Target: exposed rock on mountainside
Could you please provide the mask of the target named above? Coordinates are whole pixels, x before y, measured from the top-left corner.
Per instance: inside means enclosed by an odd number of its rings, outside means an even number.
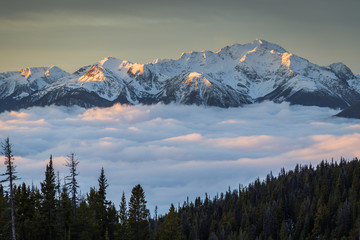
[[[345,109],[336,115],[336,116],[340,117],[351,118],[356,118],[360,119],[360,102],[358,102]]]

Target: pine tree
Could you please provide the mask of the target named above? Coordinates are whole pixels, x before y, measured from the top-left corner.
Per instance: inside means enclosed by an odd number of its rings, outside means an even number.
[[[108,225],[107,228],[107,239],[112,240],[114,240],[117,236],[118,230],[117,232],[119,221],[119,216],[114,204],[110,203],[112,202],[110,200],[107,210],[107,221]]]
[[[75,217],[76,215],[77,197],[77,190],[79,187],[76,177],[77,177],[79,173],[77,171],[77,165],[79,164],[79,160],[77,159],[75,159],[75,155],[76,154],[72,153],[67,157],[67,160],[65,166],[69,167],[70,171],[70,175],[65,178],[68,182],[64,185],[68,188],[71,195],[71,202],[73,214]]]
[[[5,159],[4,164],[7,168],[5,173],[1,175],[3,176],[7,176],[6,179],[2,180],[1,183],[4,182],[9,182],[10,201],[11,211],[11,215],[12,235],[12,239],[16,239],[15,218],[15,214],[14,193],[14,187],[13,182],[18,179],[20,179],[14,174],[16,174],[14,162],[14,157],[12,153],[12,145],[10,142],[9,137],[7,137],[2,145],[3,155],[4,153]]]
[[[0,239],[11,239],[11,229],[9,225],[11,218],[9,203],[7,195],[6,195],[3,187],[0,183]]]
[[[31,228],[31,234],[29,238],[27,239],[41,239],[42,236],[44,231],[44,227],[42,224],[43,221],[42,216],[42,195],[39,189],[33,185],[32,184],[30,191],[30,197],[32,204],[33,208],[33,212],[32,216],[29,220],[30,225],[29,228]]]
[[[109,185],[108,185],[106,177],[104,171],[104,170],[102,167],[100,176],[98,180],[99,188],[98,192],[101,204],[104,206],[106,206],[107,202],[106,197],[106,190]]]
[[[100,176],[98,179],[99,188],[97,192],[93,187],[90,191],[90,195],[89,193],[88,198],[90,208],[94,209],[95,213],[95,217],[99,230],[101,240],[102,239],[107,239],[108,235],[109,226],[108,215],[107,209],[109,205],[109,203],[106,198],[106,190],[108,186],[107,180],[104,171],[102,167]]]
[[[15,191],[15,195],[14,197],[17,204],[17,208],[16,211],[17,215],[16,220],[17,232],[18,236],[28,237],[27,233],[29,232],[28,219],[31,215],[31,212],[30,213],[29,210],[31,211],[31,204],[28,200],[29,200],[30,194],[30,188],[28,193],[27,189],[26,184],[22,182],[22,185],[18,186]]]
[[[63,231],[63,234],[62,234],[65,240],[71,239],[71,226],[73,221],[72,216],[72,210],[71,201],[67,192],[67,188],[64,186],[63,186],[59,203],[60,217],[61,226]]]
[[[178,217],[173,204],[171,204],[171,206],[169,210],[169,212],[165,217],[164,221],[160,227],[156,235],[155,239],[160,240],[178,240],[185,239],[185,237],[181,232],[180,220]]]
[[[149,215],[149,212],[146,206],[145,194],[140,184],[137,184],[132,190],[132,195],[129,202],[129,216],[128,220],[129,232],[129,240],[143,240],[148,238],[149,232],[149,224],[147,219]]]
[[[96,240],[100,239],[100,237],[97,223],[95,218],[95,214],[93,210],[90,205],[87,204],[86,201],[80,201],[79,206],[77,213],[78,214],[76,220],[76,227],[74,228],[74,232],[77,231],[77,235],[73,236],[72,239],[85,240],[92,239],[96,239]]]
[[[60,175],[59,171],[57,171],[57,177],[56,175],[57,185],[56,184],[57,198],[60,203],[61,197],[61,187],[60,180],[61,182]]]
[[[122,196],[119,211],[119,217],[120,221],[119,234],[121,240],[126,240],[127,238],[127,228],[128,216],[127,205],[124,191],[122,194]]]
[[[45,178],[45,180],[41,183],[42,201],[42,207],[44,219],[45,235],[49,238],[47,239],[51,240],[54,238],[54,234],[55,206],[56,183],[56,180],[53,166],[52,155],[50,155],[49,165],[48,163],[46,167]]]

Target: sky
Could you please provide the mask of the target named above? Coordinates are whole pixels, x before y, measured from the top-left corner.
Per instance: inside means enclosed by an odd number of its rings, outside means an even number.
[[[317,164],[322,160],[339,160],[343,157],[349,160],[360,156],[360,120],[333,117],[339,110],[315,107],[291,106],[287,103],[275,104],[270,101],[237,108],[225,108],[158,104],[149,106],[137,105],[133,106],[121,105],[100,109],[84,109],[77,107],[36,107],[20,111],[5,112],[0,114],[0,140],[9,136],[13,147],[16,169],[21,180],[16,182],[20,185],[21,181],[39,186],[45,178],[45,167],[52,153],[55,170],[62,180],[70,171],[64,166],[67,155],[74,152],[80,163],[78,180],[82,194],[88,193],[90,188],[99,186],[97,181],[102,166],[109,183],[108,196],[118,210],[123,190],[128,201],[133,186],[142,184],[146,195],[147,205],[152,215],[157,204],[160,214],[167,212],[172,202],[176,206],[183,203],[188,196],[191,202],[198,196],[204,198],[206,192],[211,198],[230,189],[238,189],[239,184],[246,186],[257,178],[264,179],[271,170],[276,177],[282,168],[293,170],[296,164]],[[5,172],[5,166],[0,164],[0,172]]]
[[[55,1],[35,0],[31,1],[14,0],[2,2],[0,10],[0,72],[15,71],[21,68],[56,65],[67,71],[72,72],[83,66],[92,64],[108,56],[139,63],[146,63],[158,58],[178,58],[182,52],[210,50],[215,51],[223,47],[236,43],[244,44],[260,38],[280,45],[289,51],[320,65],[328,65],[334,62],[344,62],[355,74],[360,73],[359,57],[360,53],[360,33],[359,29],[360,15],[360,1],[356,0],[271,0],[197,0],[167,1],[163,0],[141,1],[106,0],[102,1],[88,0],[69,0]]]

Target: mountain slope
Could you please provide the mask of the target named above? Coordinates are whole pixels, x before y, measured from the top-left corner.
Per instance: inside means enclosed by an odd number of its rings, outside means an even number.
[[[221,193],[212,198],[206,194],[204,199],[197,197],[192,201],[184,201],[183,205],[178,207],[177,217],[179,226],[177,227],[185,239],[327,239],[358,239],[360,235],[357,224],[360,220],[360,213],[356,211],[360,197],[358,193],[360,166],[359,160],[355,158],[350,161],[342,159],[338,162],[327,162],[323,161],[316,166],[298,165],[292,170],[286,172],[283,167],[276,177],[271,172],[262,180],[258,179],[244,187],[240,183],[238,188]],[[170,212],[159,220],[159,233],[164,234],[161,230],[168,226]]]
[[[354,104],[340,112],[341,113],[336,114],[336,116],[340,117],[351,118],[355,118],[360,119],[360,102],[358,102]]]
[[[335,63],[325,67],[319,66],[288,52],[278,45],[257,39],[251,43],[242,45],[238,44],[225,47],[215,52],[209,51],[183,53],[177,60],[156,60],[147,64],[139,64],[108,57],[90,66],[86,66],[71,74],[67,73],[56,67],[46,68],[33,68],[0,74],[0,111],[18,109],[33,106],[42,106],[54,104],[67,106],[76,105],[87,107],[99,106],[100,107],[109,106],[117,102],[131,104],[175,103],[225,107],[235,107],[255,102],[267,100],[278,102],[287,101],[294,104],[323,106],[335,108],[345,108],[360,100],[360,77],[355,75],[343,63]]]

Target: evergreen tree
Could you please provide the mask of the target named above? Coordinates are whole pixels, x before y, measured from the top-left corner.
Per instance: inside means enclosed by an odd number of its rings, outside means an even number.
[[[98,180],[99,188],[98,192],[100,203],[104,206],[108,205],[107,204],[106,195],[106,190],[109,185],[108,185],[106,177],[104,171],[104,170],[102,167],[100,176]]]
[[[95,211],[92,209],[90,204],[89,204],[84,200],[80,200],[78,209],[77,210],[77,217],[74,221],[73,229],[71,233],[71,239],[82,240],[96,240],[100,239],[99,233],[95,216]]]
[[[22,185],[18,186],[16,190],[15,191],[15,200],[17,204],[17,212],[16,210],[17,216],[16,220],[17,232],[18,236],[21,236],[20,239],[23,238],[25,239],[29,237],[30,227],[31,227],[28,221],[32,214],[31,209],[32,211],[32,207],[30,201],[30,189],[27,188],[25,183],[22,183]]]
[[[56,180],[53,166],[52,155],[50,155],[50,157],[49,164],[46,165],[45,180],[41,183],[42,201],[43,222],[43,226],[45,231],[45,236],[50,240],[54,239],[55,222],[55,204],[56,184]]]
[[[98,239],[107,239],[108,237],[109,226],[108,211],[108,206],[111,204],[107,201],[106,196],[106,190],[108,186],[107,180],[104,171],[102,167],[100,175],[98,179],[99,188],[97,191],[95,188],[91,188],[87,198],[88,200],[89,206],[93,211],[99,235]]]
[[[43,201],[42,195],[39,189],[33,185],[32,185],[30,189],[30,200],[32,204],[32,217],[28,219],[28,220],[29,229],[31,229],[31,234],[28,239],[41,239],[41,238],[43,234],[44,227],[42,224],[44,220],[43,221],[42,204],[42,199]]]
[[[122,194],[122,196],[119,211],[120,226],[119,227],[119,236],[121,240],[127,240],[127,230],[128,216],[127,205],[124,191]]]
[[[10,209],[8,200],[8,196],[5,193],[3,186],[0,183],[0,239],[11,239],[11,233],[12,235],[11,229],[9,223],[11,219]]]
[[[67,192],[67,187],[63,186],[61,194],[60,203],[59,201],[60,220],[62,231],[62,235],[65,240],[71,239],[71,228],[73,220],[72,210],[72,203]]]
[[[146,206],[147,201],[145,199],[145,194],[140,184],[137,184],[132,190],[132,194],[129,203],[129,215],[128,219],[129,239],[132,240],[144,240],[148,238],[149,234],[149,225],[148,220],[149,212]]]
[[[70,175],[65,178],[67,181],[66,185],[64,185],[68,188],[71,195],[71,203],[72,207],[73,215],[76,216],[76,212],[77,198],[77,190],[79,187],[76,177],[77,177],[79,173],[77,171],[77,165],[79,164],[79,160],[77,159],[75,159],[75,155],[76,154],[72,153],[67,157],[67,160],[65,166],[67,166],[70,170]]]
[[[104,171],[102,167],[100,176],[98,180],[99,188],[97,192],[98,198],[98,210],[97,214],[98,218],[98,222],[100,229],[100,234],[103,239],[106,239],[108,234],[108,224],[109,224],[107,216],[107,207],[109,203],[106,199],[106,190],[108,186],[107,180]]]
[[[155,238],[157,240],[180,240],[185,239],[185,237],[181,232],[180,220],[178,217],[173,204],[171,204],[171,206],[169,210],[169,212],[165,217],[164,221],[157,231]]]
[[[59,171],[57,171],[57,175],[56,177],[57,183],[56,187],[57,193],[57,198],[60,203],[61,197],[61,192],[62,194],[61,189],[62,191],[61,187],[60,180],[61,182],[60,175]]]
[[[77,210],[77,216],[75,220],[73,235],[72,239],[77,239],[86,240],[91,239],[96,240],[101,239],[100,234],[99,225],[99,221],[97,216],[98,212],[98,197],[97,192],[94,188],[90,188],[90,192],[87,195],[87,203],[85,200],[81,201]]]
[[[6,179],[2,180],[1,183],[4,182],[9,182],[10,201],[11,213],[12,237],[12,239],[16,239],[15,218],[15,213],[14,192],[14,181],[18,179],[18,177],[14,174],[16,174],[14,162],[14,157],[12,151],[12,145],[10,142],[9,137],[7,137],[2,145],[3,154],[5,158],[4,164],[6,167],[6,172],[1,176],[7,176]]]
[[[113,205],[110,201],[107,210],[107,239],[111,240],[115,240],[115,237],[117,237],[118,231],[117,232],[119,221],[118,223],[119,217],[119,216],[114,204]]]

